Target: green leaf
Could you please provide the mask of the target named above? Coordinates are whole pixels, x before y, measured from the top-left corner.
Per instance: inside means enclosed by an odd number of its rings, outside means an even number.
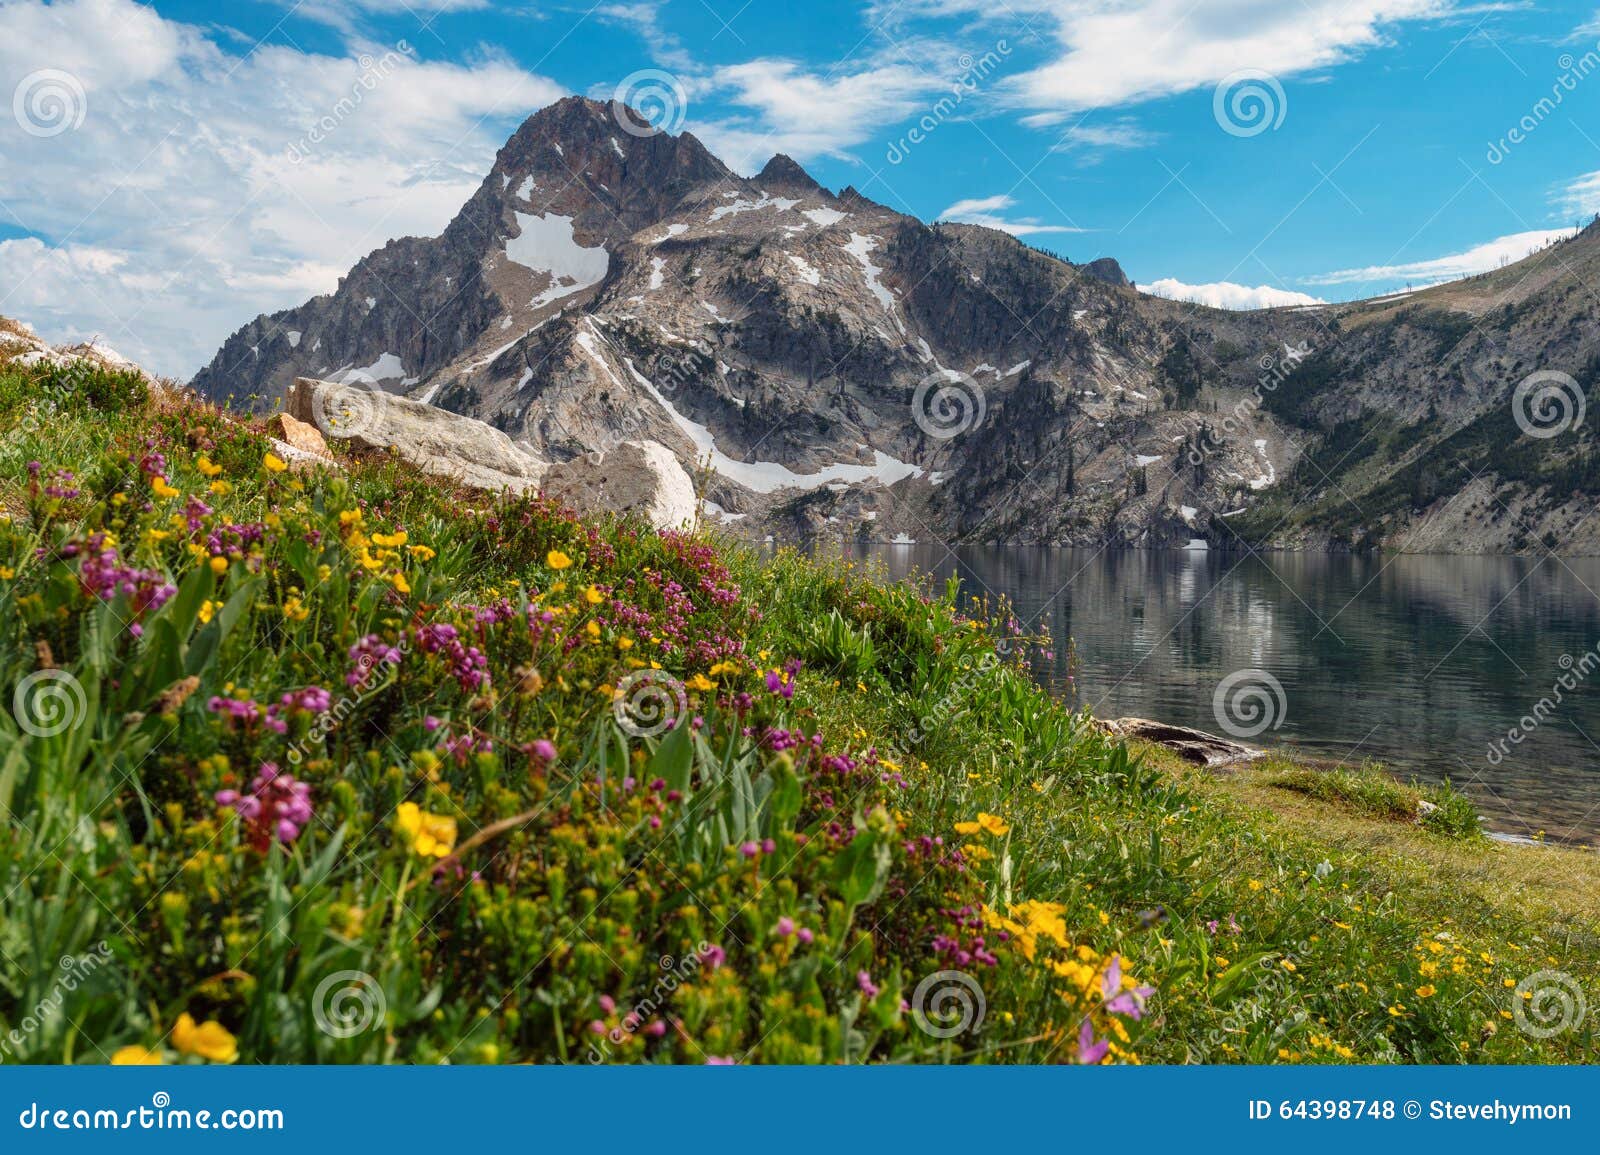
[[[693,749],[691,739],[691,727],[684,723],[676,726],[663,737],[649,763],[649,774],[652,779],[658,777],[664,779],[669,789],[687,793],[693,767]]]
[[[218,653],[223,642],[245,612],[253,603],[261,584],[261,578],[253,577],[241,583],[209,623],[197,633],[189,647],[185,662],[185,673],[192,675],[199,675]]]
[[[876,832],[864,826],[858,826],[855,836],[848,847],[834,859],[834,880],[842,898],[848,906],[857,906],[872,901],[880,894],[887,879],[892,863],[892,853],[887,841]]]

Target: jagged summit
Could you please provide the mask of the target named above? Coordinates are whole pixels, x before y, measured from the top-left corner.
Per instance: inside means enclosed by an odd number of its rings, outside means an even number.
[[[771,158],[754,179],[756,183],[769,190],[828,195],[823,187],[815,181],[806,170],[786,154],[778,153]]]
[[[484,420],[553,461],[635,439],[662,442],[687,466],[710,461],[713,511],[741,533],[912,538],[932,530],[945,540],[1158,545],[1231,541],[1236,533],[1276,533],[1278,545],[1399,540],[1508,543],[1561,535],[1593,502],[1581,487],[1600,447],[1556,438],[1531,447],[1549,467],[1489,456],[1517,436],[1504,429],[1514,366],[1540,364],[1600,382],[1600,312],[1586,286],[1600,276],[1600,233],[1593,231],[1503,270],[1420,292],[1342,306],[1231,313],[1139,294],[1111,256],[1074,265],[994,229],[964,224],[929,226],[846,187],[835,197],[789,156],[775,155],[753,179],[740,178],[691,135],[651,131],[612,104],[573,96],[529,116],[501,149],[488,176],[440,237],[395,239],[358,262],[334,293],[250,322],[231,337],[193,384],[213,399],[272,406],[298,375],[359,382]],[[1496,468],[1572,480],[1578,488],[1551,497],[1511,496],[1493,488]],[[1412,476],[1420,447],[1483,424],[1440,458],[1471,465],[1463,474]],[[1336,478],[1297,467],[1325,443],[1362,448],[1327,458]],[[1469,486],[1486,489],[1470,502],[1447,504]]]

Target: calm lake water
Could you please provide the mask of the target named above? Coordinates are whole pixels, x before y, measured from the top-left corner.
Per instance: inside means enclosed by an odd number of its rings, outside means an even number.
[[[1134,715],[1225,733],[1216,703],[1218,687],[1233,675],[1221,710],[1238,734],[1265,723],[1250,699],[1276,723],[1246,741],[1290,746],[1315,757],[1356,764],[1369,759],[1424,780],[1448,777],[1473,797],[1495,831],[1583,842],[1600,841],[1600,559],[1284,554],[1253,555],[1227,552],[846,545],[845,556],[880,561],[892,577],[959,574],[969,592],[1007,596],[1025,624],[1046,623],[1058,644],[1054,663],[1041,663],[1039,677],[1105,718]],[[1067,638],[1076,644],[1076,686],[1068,683]]]

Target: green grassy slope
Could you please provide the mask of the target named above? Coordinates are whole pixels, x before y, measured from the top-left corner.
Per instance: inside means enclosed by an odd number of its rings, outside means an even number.
[[[1563,1061],[1594,1055],[1595,1024],[1548,1032],[1553,981],[1596,987],[1595,874],[1579,872],[1582,902],[1484,904],[1449,886],[1450,874],[1513,878],[1525,852],[1364,812],[1392,834],[1382,845],[1330,836],[1214,779],[1130,753],[1028,680],[1027,654],[1050,639],[1010,637],[1007,612],[785,554],[766,559],[713,539],[653,534],[627,522],[583,523],[540,501],[459,493],[383,459],[341,458],[341,469],[285,469],[260,433],[207,408],[148,396],[130,377],[0,368],[0,686],[13,710],[0,715],[0,1046],[5,1061],[827,1062],[856,1061]],[[1416,886],[1418,847],[1441,885]]]

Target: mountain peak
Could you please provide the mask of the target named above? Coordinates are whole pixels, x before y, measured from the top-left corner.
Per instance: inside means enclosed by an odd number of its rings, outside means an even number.
[[[1084,264],[1081,268],[1086,275],[1111,285],[1122,287],[1131,287],[1132,283],[1116,259],[1111,257],[1101,257]]]
[[[825,189],[809,175],[804,168],[786,154],[778,153],[771,158],[754,179],[757,184],[770,189],[799,191],[806,193],[826,193]]]

